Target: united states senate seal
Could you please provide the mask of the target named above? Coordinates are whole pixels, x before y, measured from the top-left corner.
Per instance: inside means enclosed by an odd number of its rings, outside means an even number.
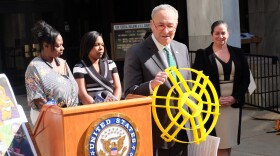
[[[137,152],[139,140],[139,135],[137,130],[134,124],[128,117],[124,115],[119,113],[112,114],[106,115],[101,119],[92,123],[88,129],[85,141],[85,151],[86,155],[93,156],[136,156]]]

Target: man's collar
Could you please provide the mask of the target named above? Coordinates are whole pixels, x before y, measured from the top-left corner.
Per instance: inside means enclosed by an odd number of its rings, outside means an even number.
[[[157,41],[153,33],[151,36],[153,40],[159,51],[163,51],[164,48],[167,47],[169,48],[169,51],[171,49],[170,44],[169,44],[165,46],[164,46]]]

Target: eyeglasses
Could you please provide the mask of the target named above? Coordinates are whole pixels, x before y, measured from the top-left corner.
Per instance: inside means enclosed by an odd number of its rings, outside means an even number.
[[[169,25],[160,24],[156,25],[154,21],[152,20],[154,25],[158,31],[162,31],[166,29],[169,31],[174,31],[176,28],[177,24],[173,25],[175,24],[167,24]]]

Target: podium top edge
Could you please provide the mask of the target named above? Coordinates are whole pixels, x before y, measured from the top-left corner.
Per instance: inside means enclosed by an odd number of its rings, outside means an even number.
[[[150,106],[152,102],[152,98],[151,97],[143,96],[133,96],[123,100],[111,102],[107,102],[95,104],[91,104],[74,107],[63,108],[57,107],[53,107],[50,109],[57,109],[52,111],[54,112],[65,115],[69,114],[78,113],[82,113],[96,111],[101,111],[117,109],[129,107],[137,107],[143,105],[148,105]]]

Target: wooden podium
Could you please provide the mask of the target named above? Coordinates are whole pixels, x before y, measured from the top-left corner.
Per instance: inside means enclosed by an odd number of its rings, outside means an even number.
[[[152,142],[151,103],[152,99],[150,97],[136,96],[128,99],[115,102],[110,102],[66,108],[62,108],[55,106],[51,106],[45,105],[42,109],[33,130],[33,134],[41,154],[45,156],[75,156],[94,155],[87,152],[89,147],[87,144],[87,139],[91,139],[89,136],[90,128],[93,128],[101,120],[108,116],[124,115],[134,125],[134,129],[137,133],[137,146],[135,155],[142,156],[152,156]],[[128,155],[129,150],[125,150],[128,152],[123,152]],[[121,151],[117,152],[121,154]]]

